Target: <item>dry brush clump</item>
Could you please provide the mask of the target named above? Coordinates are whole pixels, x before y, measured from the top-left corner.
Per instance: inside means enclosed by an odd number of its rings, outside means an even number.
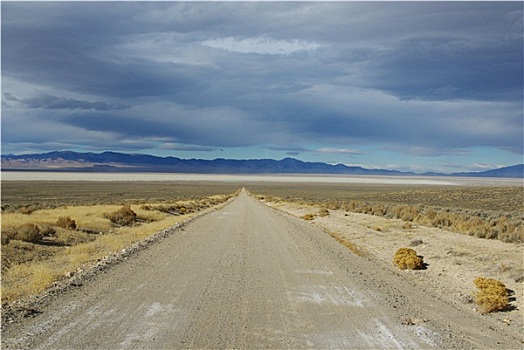
[[[424,268],[424,264],[422,256],[418,256],[415,250],[410,248],[401,248],[397,250],[394,256],[393,263],[399,268],[404,270],[406,269],[415,270],[419,270]]]
[[[314,220],[316,215],[311,213],[309,213],[302,215],[301,218],[307,221],[311,221]]]
[[[390,215],[394,218],[400,219],[404,221],[412,222],[417,220],[420,216],[420,210],[419,208],[415,206],[405,205],[401,205],[397,206],[393,206],[389,211]],[[385,213],[389,212],[385,210],[383,213]]]
[[[3,236],[2,240],[3,244],[8,244],[10,240],[18,240],[31,243],[39,243],[43,239],[44,235],[40,227],[34,224],[30,223],[26,223],[12,230],[5,232],[5,236],[3,231]]]
[[[75,220],[71,219],[71,217],[69,216],[60,216],[57,220],[56,225],[59,227],[64,228],[70,230],[75,230],[77,226]]]
[[[323,208],[318,212],[318,216],[323,217],[329,216],[329,210],[325,208]]]
[[[136,221],[137,217],[137,215],[131,208],[129,204],[125,204],[123,207],[118,210],[107,215],[108,219],[113,223],[122,226],[129,226],[133,225]]]
[[[487,313],[504,310],[508,308],[510,304],[509,301],[509,291],[503,283],[495,279],[491,278],[478,277],[474,281],[475,286],[480,290],[476,294],[476,302],[480,307],[482,313]]]

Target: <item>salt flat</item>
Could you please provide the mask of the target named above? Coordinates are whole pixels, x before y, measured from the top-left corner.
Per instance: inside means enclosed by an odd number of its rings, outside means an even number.
[[[240,174],[236,175],[222,174],[196,174],[174,173],[96,173],[74,172],[23,172],[9,171],[1,173],[1,180],[6,181],[179,181],[249,182],[313,183],[370,184],[422,185],[491,186],[519,186],[523,184],[523,179],[501,178],[449,177],[443,176],[439,177],[419,176],[383,176],[375,175],[371,176],[363,175],[322,175],[300,174],[262,174],[252,175]]]

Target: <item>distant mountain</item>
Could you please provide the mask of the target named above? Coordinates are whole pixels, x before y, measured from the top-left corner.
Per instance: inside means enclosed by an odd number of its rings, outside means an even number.
[[[493,177],[516,178],[524,178],[524,164],[517,164],[519,165],[510,166],[481,172],[477,172],[459,173],[452,174],[452,176],[463,176],[486,177]]]
[[[346,166],[341,164],[333,165],[320,162],[305,162],[292,158],[286,158],[281,160],[263,159],[240,160],[224,159],[207,160],[193,159],[182,159],[175,157],[162,157],[140,154],[129,154],[112,152],[94,153],[81,153],[69,151],[58,151],[40,154],[16,155],[2,155],[1,162],[3,171],[25,170],[30,171],[68,171],[91,172],[167,172],[221,174],[341,174],[364,175],[423,175],[394,170],[380,169],[369,169],[353,166]],[[451,174],[456,176],[523,177],[523,165],[517,165],[511,167],[496,169],[479,173],[469,173]],[[427,175],[445,175],[432,173]]]
[[[334,165],[318,162],[305,162],[291,158],[286,158],[281,160],[263,159],[240,160],[224,159],[207,160],[193,159],[182,159],[174,157],[161,157],[139,154],[129,154],[112,152],[94,153],[81,153],[69,151],[58,151],[41,154],[15,155],[1,155],[2,170],[68,171],[97,172],[169,172],[192,173],[227,174],[312,174],[357,174],[380,175],[399,175],[404,173],[395,170],[377,169],[371,170],[360,167],[350,167],[340,164]]]

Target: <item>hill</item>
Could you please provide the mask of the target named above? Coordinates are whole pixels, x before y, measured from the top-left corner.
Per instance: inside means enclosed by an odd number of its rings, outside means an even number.
[[[359,167],[350,167],[343,165],[334,165],[318,162],[304,162],[291,158],[286,158],[281,160],[263,159],[240,160],[226,159],[203,160],[199,159],[182,159],[175,157],[161,157],[139,154],[129,154],[113,152],[93,153],[81,153],[69,151],[57,151],[41,154],[15,155],[2,156],[2,170],[68,171],[99,172],[162,172],[236,174],[267,174],[272,173],[291,174],[295,173],[310,174],[359,174],[396,175],[402,173],[392,170],[371,170]]]
[[[16,170],[23,171],[68,171],[91,172],[167,172],[190,173],[223,174],[338,174],[365,175],[445,175],[443,174],[417,174],[385,169],[370,169],[354,166],[348,166],[340,164],[333,165],[320,162],[305,162],[292,158],[285,158],[281,160],[262,159],[239,160],[218,158],[213,160],[191,159],[182,159],[175,157],[160,157],[142,154],[130,154],[113,152],[93,153],[83,153],[68,151],[56,151],[48,153],[20,155],[1,155],[2,171]],[[450,174],[454,176],[510,177],[523,177],[523,164],[476,173],[468,173]]]
[[[464,176],[487,177],[493,177],[516,178],[524,178],[524,164],[517,164],[519,165],[510,166],[481,172],[473,173],[472,172],[466,173],[458,173],[452,175],[456,176]]]

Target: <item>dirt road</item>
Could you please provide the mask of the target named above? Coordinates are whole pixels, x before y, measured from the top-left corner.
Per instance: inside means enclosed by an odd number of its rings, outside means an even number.
[[[379,268],[372,262],[353,254],[326,234],[307,223],[267,207],[242,192],[238,198],[222,209],[203,216],[128,260],[106,271],[92,281],[58,298],[42,309],[42,313],[19,324],[7,325],[2,335],[3,348],[138,348],[142,349],[173,348],[483,348],[518,348],[523,345],[514,338],[501,335],[488,320],[481,317],[464,317],[458,309],[414,287],[400,277]]]

